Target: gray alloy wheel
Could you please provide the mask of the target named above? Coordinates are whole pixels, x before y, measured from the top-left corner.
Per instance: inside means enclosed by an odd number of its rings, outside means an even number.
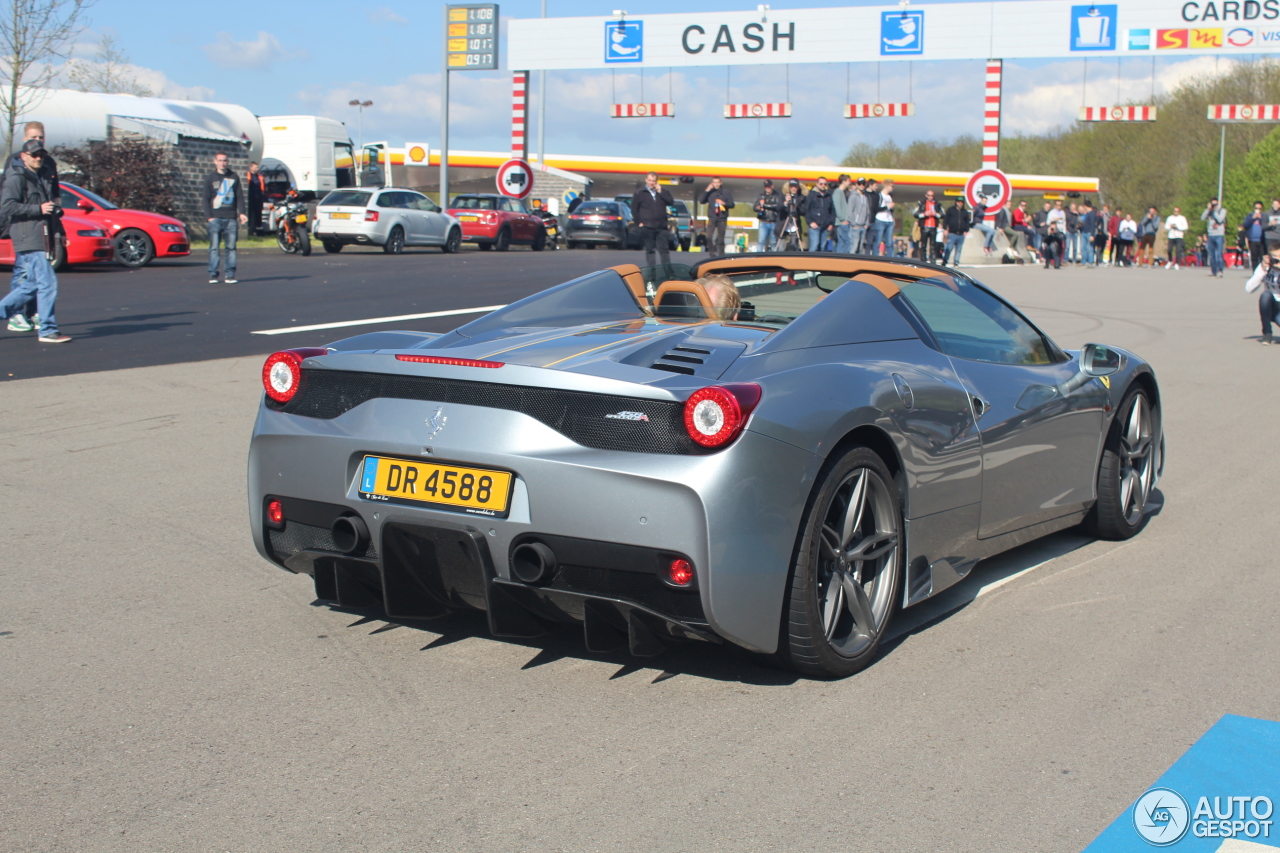
[[[511,240],[511,233],[509,229],[503,227],[499,232],[493,244],[496,251],[505,252],[510,248]]]
[[[398,225],[393,227],[383,248],[385,253],[392,254],[401,254],[404,248],[404,230]]]
[[[460,251],[461,245],[461,232],[457,227],[451,229],[442,248],[443,253],[456,253]]]
[[[898,491],[882,459],[871,450],[857,446],[830,467],[809,508],[793,567],[786,630],[781,649],[789,665],[806,673],[827,677],[844,677],[862,669],[873,660],[895,609],[902,561],[902,514]]]
[[[138,229],[125,229],[118,234],[115,239],[115,257],[118,263],[128,268],[139,268],[145,266],[153,260],[155,253],[153,242],[146,233]]]
[[[1156,418],[1145,391],[1135,388],[1126,397],[1110,430],[1099,467],[1098,499],[1086,523],[1091,532],[1104,539],[1121,540],[1131,538],[1141,526],[1159,466],[1159,453],[1155,428]]]

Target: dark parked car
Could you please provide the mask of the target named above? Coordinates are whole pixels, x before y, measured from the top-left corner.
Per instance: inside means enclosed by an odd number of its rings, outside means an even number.
[[[630,216],[628,206],[616,201],[592,201],[583,202],[567,219],[565,237],[568,248],[574,248],[580,245],[604,244],[619,249],[627,248],[630,242],[629,231]]]

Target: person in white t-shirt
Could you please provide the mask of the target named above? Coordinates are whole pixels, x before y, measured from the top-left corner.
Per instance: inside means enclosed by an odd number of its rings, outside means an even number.
[[[1169,258],[1165,266],[1167,268],[1178,269],[1184,257],[1184,236],[1188,226],[1186,218],[1182,215],[1179,207],[1174,207],[1171,215],[1167,217],[1164,224],[1167,234],[1169,253]]]
[[[882,255],[893,255],[894,220],[893,209],[895,205],[892,195],[895,183],[891,180],[887,179],[881,184],[879,204],[872,225],[872,232],[871,253],[877,252],[876,246],[883,246]]]

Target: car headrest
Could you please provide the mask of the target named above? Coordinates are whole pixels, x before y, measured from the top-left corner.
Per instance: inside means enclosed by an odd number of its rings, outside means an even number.
[[[692,281],[669,280],[660,285],[654,298],[655,316],[669,318],[706,319],[716,315],[709,296],[701,285]]]

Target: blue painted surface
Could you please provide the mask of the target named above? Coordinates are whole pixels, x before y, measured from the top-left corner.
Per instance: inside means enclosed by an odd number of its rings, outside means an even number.
[[[374,457],[366,457],[364,464],[364,468],[360,490],[364,492],[373,492],[375,488],[378,465],[378,459]]]
[[[1228,837],[1280,849],[1280,816],[1275,813],[1280,801],[1280,723],[1227,714],[1197,741],[1167,772],[1142,793],[1085,849],[1086,853],[1118,853],[1160,848],[1187,853],[1216,852]],[[1173,794],[1183,801],[1184,826],[1177,826],[1179,807]],[[1140,823],[1155,841],[1148,841],[1138,829]]]

